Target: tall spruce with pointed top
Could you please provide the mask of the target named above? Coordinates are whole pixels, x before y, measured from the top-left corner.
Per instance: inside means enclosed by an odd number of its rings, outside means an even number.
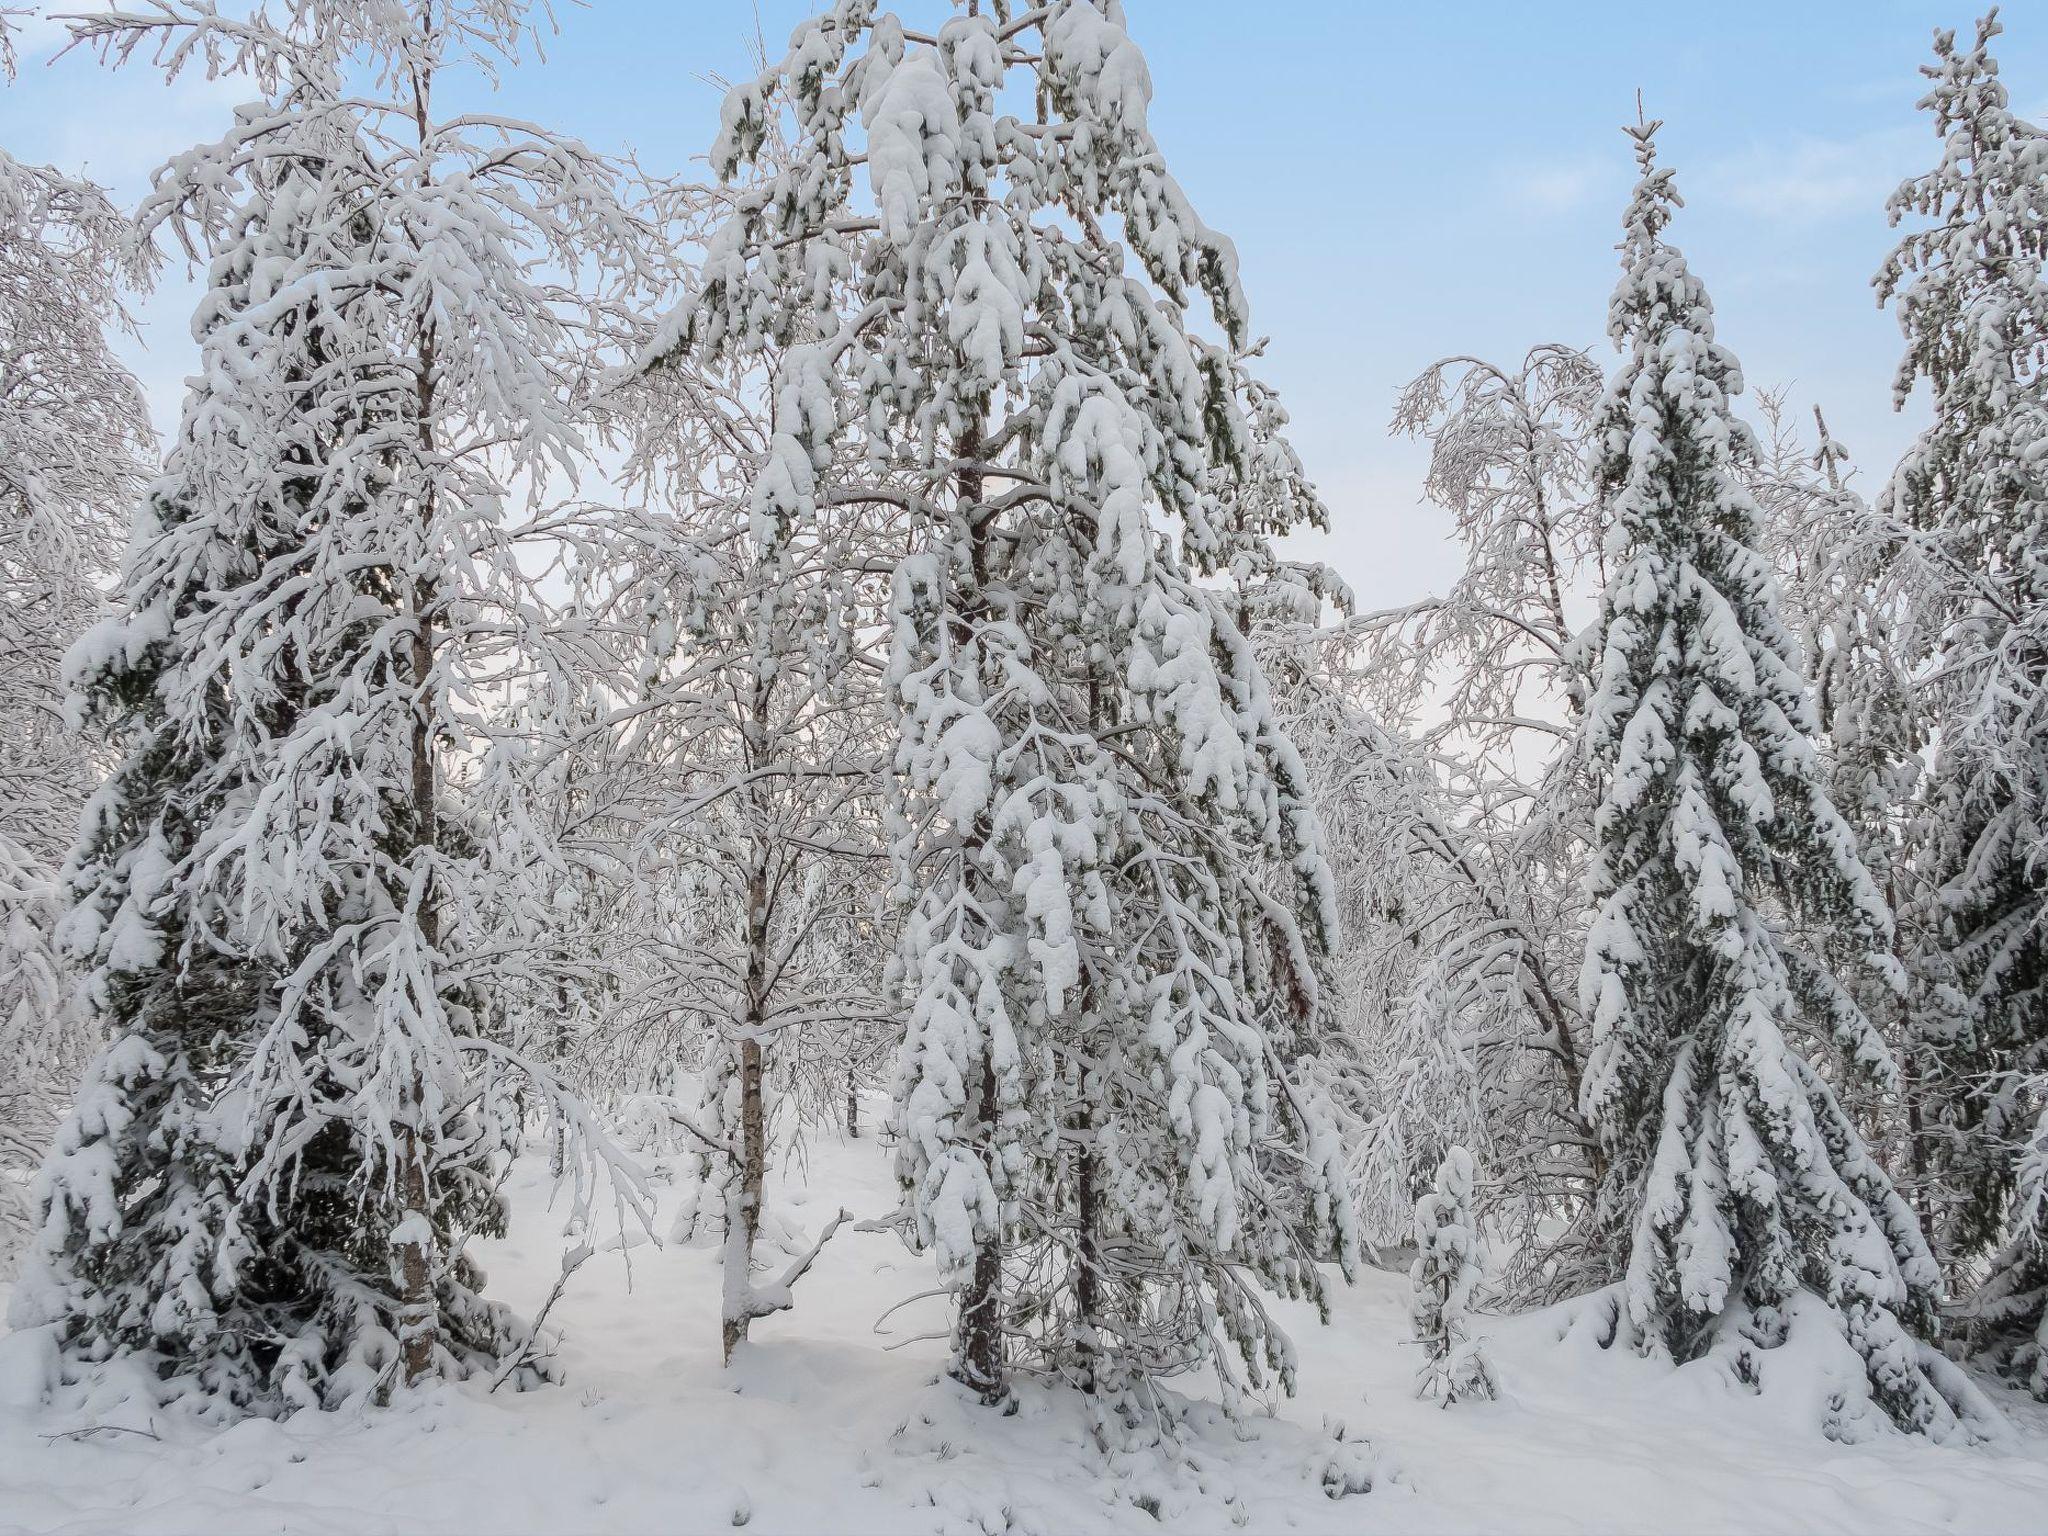
[[[1609,518],[1608,561],[1582,746],[1601,785],[1581,1000],[1594,1026],[1582,1103],[1609,1159],[1597,1211],[1622,1273],[1616,1328],[1639,1348],[1683,1361],[1721,1352],[1744,1379],[1761,1380],[1794,1328],[1845,1341],[1868,1387],[1831,1398],[1826,1428],[1843,1438],[1863,1432],[1872,1402],[1897,1425],[1942,1436],[1964,1433],[1982,1407],[1968,1383],[1925,1342],[1935,1329],[1938,1275],[1915,1221],[1798,1042],[1800,1032],[1832,1034],[1860,1070],[1890,1074],[1891,1059],[1844,989],[1787,962],[1780,919],[1795,910],[1859,937],[1871,967],[1889,970],[1890,918],[1818,776],[1810,697],[1761,550],[1760,516],[1740,470],[1755,443],[1731,410],[1743,383],[1734,355],[1716,342],[1710,300],[1664,232],[1679,201],[1668,170],[1656,167],[1653,122],[1630,129],[1641,174],[1627,211],[1609,335],[1625,355],[1602,410],[1597,478]]]
[[[1903,649],[1928,679],[1918,694],[1937,735],[1909,856],[1932,895],[1926,929],[1942,968],[1917,1013],[1920,1053],[1931,1065],[1926,1137],[1938,1202],[1936,1228],[1945,1259],[1963,1268],[1989,1253],[1989,1278],[1975,1304],[1975,1343],[2037,1396],[2048,1399],[2048,980],[2048,375],[2048,131],[2013,114],[1990,47],[2001,30],[1995,11],[1979,22],[1973,45],[1959,48],[1954,32],[1937,32],[1926,109],[1943,144],[1939,165],[1902,185],[1888,204],[1893,222],[1915,221],[1875,280],[1881,300],[1894,301],[1907,344],[1895,387],[1901,405],[1923,379],[1931,388],[1935,421],[1910,447],[1878,505],[1893,518]]]
[[[701,297],[678,317],[674,341],[707,357],[780,348],[773,445],[759,468],[753,514],[768,530],[868,499],[892,499],[912,513],[915,549],[895,577],[889,674],[899,738],[892,846],[906,912],[896,974],[907,1023],[893,1110],[907,1231],[959,1293],[953,1374],[989,1403],[1003,1399],[1013,1366],[1056,1372],[1095,1390],[1213,1362],[1230,1396],[1293,1362],[1251,1279],[1288,1295],[1320,1296],[1317,1259],[1354,1253],[1340,1157],[1291,1072],[1314,1011],[1313,954],[1334,922],[1298,760],[1278,728],[1255,658],[1203,574],[1268,561],[1267,537],[1322,513],[1303,495],[1281,504],[1236,495],[1252,438],[1238,353],[1251,341],[1232,247],[1192,210],[1146,125],[1151,80],[1114,0],[1064,0],[1039,8],[964,3],[927,33],[862,0],[841,0],[795,33],[787,57],[729,95],[713,162],[731,175],[762,146],[775,111],[792,113],[791,164],[742,191],[707,256]],[[831,471],[836,447],[864,444],[865,475]],[[1188,328],[1200,300],[1226,340],[1210,344]]]
[[[465,1239],[503,1228],[500,1180],[536,1096],[568,1123],[581,1196],[605,1143],[548,1077],[519,1058],[506,1002],[549,953],[545,890],[562,869],[527,798],[520,748],[484,707],[519,667],[526,720],[542,715],[559,676],[504,520],[505,480],[567,460],[577,441],[564,394],[572,348],[582,347],[573,294],[535,282],[536,266],[602,258],[626,225],[601,166],[573,144],[515,124],[437,126],[430,95],[438,70],[516,53],[526,25],[516,0],[455,0],[431,5],[332,4],[229,22],[205,4],[78,20],[74,32],[120,57],[139,47],[251,73],[270,99],[241,111],[225,139],[180,156],[159,178],[142,222],[213,254],[195,326],[200,366],[166,473],[139,512],[116,611],[73,650],[71,682],[118,759],[87,811],[63,934],[109,1039],[41,1175],[38,1244],[12,1304],[15,1326],[50,1329],[62,1382],[88,1387],[110,1358],[144,1362],[171,1398],[222,1416],[373,1399],[427,1376],[493,1370],[531,1380],[530,1329],[484,1297]],[[539,937],[506,942],[531,917]]]

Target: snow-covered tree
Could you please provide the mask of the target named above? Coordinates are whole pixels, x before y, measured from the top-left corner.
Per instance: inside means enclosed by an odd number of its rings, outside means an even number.
[[[1600,574],[1602,506],[1591,493],[1587,443],[1602,381],[1582,350],[1554,343],[1535,347],[1512,369],[1467,356],[1441,359],[1403,388],[1392,426],[1430,444],[1425,494],[1451,514],[1465,569],[1446,594],[1348,621],[1347,688],[1377,717],[1405,763],[1391,797],[1374,782],[1378,749],[1352,754],[1352,788],[1374,790],[1349,812],[1355,864],[1378,889],[1370,904],[1395,920],[1344,945],[1359,980],[1377,977],[1351,1007],[1356,1028],[1385,1030],[1396,1062],[1418,1060],[1439,1021],[1459,1017],[1484,1107],[1485,1130],[1465,1133],[1501,1172],[1488,1191],[1490,1215],[1513,1232],[1508,1283],[1523,1295],[1551,1297],[1582,1289],[1592,1268],[1584,1239],[1602,1152],[1577,1110],[1587,1032],[1570,979],[1583,947],[1582,887],[1593,811],[1585,771],[1569,751],[1572,704],[1583,693],[1579,639]],[[1411,1171],[1419,1188],[1432,1174],[1440,1143]],[[1406,1225],[1413,1189],[1385,1215]],[[1397,975],[1409,1001],[1396,1001],[1385,988]],[[1384,1091],[1407,1095],[1398,1070]]]
[[[1868,1393],[1840,1390],[1827,1411],[1831,1434],[1856,1434],[1871,1402],[1900,1426],[1945,1436],[1962,1431],[1978,1408],[1972,1388],[1926,1341],[1936,1328],[1938,1274],[1916,1223],[1799,1041],[1802,1030],[1833,1039],[1861,1071],[1893,1074],[1891,1057],[1844,987],[1788,959],[1780,914],[1813,916],[1856,940],[1869,966],[1894,973],[1889,915],[1820,779],[1811,698],[1761,550],[1760,516],[1742,473],[1755,441],[1731,410],[1743,382],[1734,356],[1715,340],[1710,300],[1664,232],[1678,201],[1670,171],[1655,166],[1654,123],[1630,129],[1641,174],[1627,211],[1609,333],[1624,355],[1602,410],[1598,483],[1608,514],[1607,578],[1582,742],[1602,786],[1591,887],[1594,908],[1580,990],[1594,1029],[1583,1103],[1609,1158],[1598,1215],[1625,1268],[1616,1327],[1639,1348],[1687,1361],[1720,1349],[1753,1381],[1796,1326],[1831,1331],[1861,1363]]]
[[[1518,776],[1554,754],[1573,667],[1573,643],[1586,619],[1585,578],[1600,576],[1602,507],[1589,490],[1588,440],[1602,385],[1598,366],[1578,348],[1551,342],[1532,349],[1513,370],[1470,357],[1442,358],[1403,388],[1392,430],[1425,439],[1431,447],[1424,494],[1451,514],[1466,565],[1449,593],[1376,618],[1373,628],[1391,632],[1375,664],[1385,687],[1405,689],[1401,714],[1411,713],[1430,694],[1440,694],[1433,737],[1458,740],[1480,770]]]
[[[1952,1263],[1993,1251],[1977,1341],[2035,1392],[2048,1397],[2048,1233],[2040,1193],[2048,1142],[2048,830],[2048,324],[2048,133],[2014,114],[1990,47],[2001,31],[1995,12],[1980,21],[1970,47],[1939,31],[1925,108],[1943,145],[1939,164],[1900,186],[1888,205],[1893,222],[1913,224],[1875,279],[1880,299],[1894,302],[1908,346],[1895,383],[1900,403],[1925,380],[1936,419],[1907,452],[1879,504],[1890,520],[1905,653],[1920,667],[1919,696],[1935,736],[1912,856],[1933,896],[1932,941],[1945,970],[1941,992],[1919,1012],[1923,1055],[1934,1064],[1928,1133],[1938,1192],[1938,1239]]]
[[[79,1079],[93,1040],[56,953],[55,928],[61,909],[58,875],[94,774],[90,755],[65,722],[61,660],[68,646],[96,619],[117,566],[130,509],[146,481],[156,450],[140,389],[108,349],[108,330],[128,326],[121,289],[148,279],[150,262],[132,227],[98,187],[50,168],[23,164],[0,149],[0,655],[0,738],[7,746],[0,768],[0,1270],[8,1267],[28,1225],[27,1183]],[[9,16],[0,12],[0,76],[13,76]]]
[[[506,118],[435,114],[434,87],[447,71],[514,60],[529,30],[517,0],[309,5],[241,20],[174,3],[74,22],[74,34],[118,59],[153,50],[164,66],[246,71],[266,93],[221,140],[179,156],[159,173],[141,223],[212,255],[196,324],[200,366],[168,467],[138,515],[117,609],[72,651],[69,675],[118,760],[91,804],[67,877],[76,902],[62,932],[109,1039],[39,1181],[44,1225],[13,1307],[16,1326],[52,1329],[66,1379],[89,1378],[111,1356],[146,1360],[170,1397],[194,1394],[210,1412],[270,1412],[377,1397],[432,1374],[545,1375],[528,1327],[482,1296],[466,1238],[503,1228],[500,1176],[535,1099],[567,1126],[580,1198],[611,1154],[572,1098],[516,1050],[512,1007],[553,948],[541,941],[561,864],[523,774],[530,723],[569,688],[517,554],[506,486],[570,468],[580,447],[571,398],[615,293],[571,286],[590,266],[633,274],[640,229],[614,198],[609,168],[572,141]]]
[[[1784,620],[1798,639],[1812,683],[1824,785],[1855,838],[1857,852],[1895,917],[1894,953],[1905,972],[1906,988],[1858,963],[1858,939],[1824,922],[1793,926],[1793,963],[1818,963],[1848,989],[1900,1064],[1896,1082],[1837,1063],[1832,1081],[1878,1157],[1915,1208],[1924,1232],[1933,1233],[1928,1141],[1921,1122],[1932,1065],[1917,1020],[1939,986],[1941,940],[1935,900],[1910,855],[1927,728],[1908,652],[1900,642],[1901,603],[1887,573],[1896,543],[1884,533],[1883,519],[1850,485],[1847,449],[1831,436],[1818,406],[1811,446],[1786,420],[1784,391],[1764,391],[1758,400],[1764,431],[1747,473],[1764,522],[1766,558],[1780,578]]]
[[[883,994],[883,845],[880,786],[890,738],[875,647],[903,532],[900,512],[881,503],[805,524],[752,518],[749,498],[769,437],[750,406],[762,381],[705,376],[668,354],[635,385],[658,420],[638,465],[652,505],[607,513],[581,603],[617,651],[619,672],[637,683],[612,703],[613,775],[626,852],[618,875],[640,893],[629,909],[661,930],[641,937],[639,982],[663,1023],[640,1031],[638,1054],[697,1069],[694,1103],[669,1106],[690,1184],[677,1236],[719,1230],[725,1250],[722,1341],[728,1359],[754,1318],[790,1305],[787,1285],[756,1286],[754,1255],[778,1102],[793,1092],[806,1119],[837,1118],[849,1088],[872,1074],[884,1032],[893,1039],[896,1011]]]
[[[1375,1241],[1402,1243],[1447,1144],[1481,1146],[1502,1174],[1487,1190],[1489,1217],[1512,1234],[1507,1281],[1520,1294],[1553,1298],[1582,1290],[1590,1270],[1585,1223],[1601,1154],[1577,1107],[1586,1031],[1569,978],[1582,950],[1582,887],[1591,802],[1568,742],[1588,579],[1598,569],[1600,509],[1588,486],[1587,435],[1601,385],[1598,370],[1579,349],[1547,343],[1509,369],[1464,356],[1439,360],[1402,390],[1393,429],[1430,443],[1426,495],[1450,513],[1466,567],[1445,595],[1319,625],[1315,602],[1288,601],[1285,581],[1268,582],[1256,634],[1289,732],[1303,753],[1337,874],[1341,936],[1331,964],[1335,1029],[1321,1059],[1343,1125],[1361,1216]]]
[[[1446,890],[1430,881],[1441,865],[1429,856],[1432,829],[1444,831],[1440,788],[1422,755],[1378,724],[1360,695],[1341,626],[1318,628],[1315,596],[1303,591],[1300,613],[1283,612],[1288,583],[1276,582],[1253,595],[1251,636],[1273,685],[1277,712],[1303,759],[1307,789],[1330,852],[1339,920],[1320,993],[1331,1027],[1311,1066],[1330,1104],[1343,1140],[1362,1235],[1376,1246],[1407,1242],[1417,1190],[1426,1187],[1446,1145],[1485,1138],[1476,1059],[1479,1029],[1469,1026],[1474,995],[1434,965],[1441,955],[1432,921]],[[1451,924],[1468,915],[1452,901]]]
[[[1438,1397],[1446,1408],[1459,1400],[1496,1398],[1498,1385],[1480,1339],[1472,1333],[1471,1315],[1474,1298],[1483,1277],[1484,1245],[1473,1211],[1475,1171],[1471,1153],[1454,1145],[1444,1155],[1430,1192],[1417,1201],[1413,1215],[1413,1233],[1417,1254],[1411,1268],[1411,1316],[1415,1339],[1425,1352],[1425,1363],[1418,1374],[1417,1395]]]
[[[1312,512],[1239,497],[1253,410],[1236,358],[1251,342],[1232,247],[1197,218],[1145,123],[1151,82],[1114,0],[983,14],[970,4],[923,32],[861,0],[843,0],[797,30],[787,56],[729,95],[713,162],[728,175],[762,146],[773,114],[789,112],[791,164],[742,196],[706,256],[702,294],[678,319],[674,342],[699,360],[780,349],[770,445],[754,485],[757,538],[881,499],[909,513],[913,551],[895,572],[888,676],[900,738],[893,846],[905,911],[899,975],[908,1023],[894,1110],[908,1231],[959,1294],[953,1373],[988,1402],[1002,1399],[1012,1364],[1058,1370],[1096,1388],[1213,1362],[1231,1394],[1292,1359],[1252,1280],[1290,1294],[1318,1295],[1317,1259],[1353,1252],[1340,1158],[1292,1081],[1293,1038],[1313,1015],[1313,949],[1332,925],[1327,870],[1261,675],[1223,600],[1197,578],[1261,556],[1265,539]],[[1199,297],[1224,339],[1205,342],[1188,328]],[[1286,900],[1271,898],[1263,875],[1275,864],[1292,872]],[[834,468],[845,444],[866,457],[858,479]]]
[[[5,1072],[0,1078],[0,1272],[8,1272],[34,1227],[29,1187],[92,1053],[92,1038],[55,944],[54,933],[61,911],[58,886],[50,870],[13,841],[0,838],[0,1051],[4,1051]]]
[[[1417,1196],[1428,1188],[1447,1146],[1481,1147],[1516,1170],[1490,1197],[1489,1213],[1514,1234],[1515,1287],[1530,1294],[1571,1295],[1584,1264],[1569,1259],[1590,1193],[1583,1128],[1542,1043],[1567,1011],[1544,963],[1549,947],[1529,908],[1512,906],[1485,832],[1462,820],[1432,751],[1381,724],[1370,704],[1377,690],[1367,671],[1382,654],[1370,630],[1363,642],[1348,621],[1322,624],[1319,590],[1337,591],[1327,572],[1283,570],[1249,594],[1250,633],[1271,681],[1281,722],[1303,758],[1308,790],[1330,851],[1340,923],[1321,993],[1328,1024],[1309,1069],[1327,1096],[1343,1139],[1362,1235],[1377,1245],[1407,1243]]]

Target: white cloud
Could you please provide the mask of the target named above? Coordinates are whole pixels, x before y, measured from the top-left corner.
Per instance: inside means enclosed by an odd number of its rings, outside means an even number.
[[[1615,173],[1612,165],[1590,157],[1578,160],[1520,164],[1504,167],[1496,173],[1504,193],[1510,202],[1538,214],[1565,214],[1583,209],[1613,190]]]
[[[1818,225],[1844,215],[1881,217],[1883,205],[1898,183],[1931,157],[1922,148],[1917,124],[1908,124],[1837,140],[1805,136],[1756,143],[1744,151],[1704,162],[1694,182],[1700,193],[1771,221],[1794,226]]]

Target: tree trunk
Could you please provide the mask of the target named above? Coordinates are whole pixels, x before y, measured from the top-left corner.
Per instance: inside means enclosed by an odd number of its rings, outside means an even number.
[[[1901,998],[1897,1004],[1901,1096],[1904,1101],[1907,1123],[1907,1160],[1911,1176],[1908,1197],[1924,1239],[1940,1261],[1925,1134],[1922,1058],[1913,1034],[1909,1004]],[[1905,937],[1895,925],[1891,952],[1903,970],[1907,951]],[[1896,875],[1887,874],[1885,895],[1889,911],[1898,912]],[[1822,443],[1829,441],[1818,405],[1815,412]],[[1835,479],[1833,465],[1829,463],[1831,480]]]
[[[1076,1166],[1076,1219],[1078,1228],[1074,1282],[1075,1325],[1082,1391],[1093,1395],[1099,1388],[1101,1293],[1100,1203],[1093,1108],[1087,1065],[1075,1062],[1077,1112],[1074,1126],[1078,1150]],[[1090,732],[1099,738],[1104,726],[1101,680],[1091,662],[1088,684],[1088,713]],[[1083,1021],[1084,1039],[1097,1016],[1094,977],[1085,970],[1076,1015]]]
[[[410,1122],[399,1130],[400,1185],[406,1208],[397,1233],[396,1253],[401,1282],[401,1335],[405,1381],[410,1386],[431,1372],[439,1318],[433,1295],[431,1201],[425,1141],[429,1128],[420,1123],[427,1102],[423,1082],[411,1084]],[[410,594],[413,622],[409,659],[412,693],[410,731],[410,799],[412,856],[432,858],[438,846],[436,747],[432,697],[438,592],[431,576],[416,572]],[[435,346],[431,326],[423,333],[416,381],[418,441],[425,461],[434,454],[433,430]],[[439,949],[438,912],[430,881],[417,906],[421,945],[430,952]],[[419,521],[423,531],[431,529],[437,512],[432,481],[420,503]]]
[[[400,1132],[400,1187],[405,1208],[397,1231],[395,1249],[402,1289],[398,1325],[405,1385],[414,1385],[432,1372],[438,1330],[430,1261],[431,1228],[428,1215],[427,1171],[418,1129],[408,1126]]]
[[[746,1339],[756,1311],[752,1279],[754,1246],[758,1234],[765,1185],[766,1143],[763,1032],[767,1017],[770,955],[770,885],[766,810],[757,788],[747,790],[746,802],[753,812],[754,835],[746,894],[745,968],[741,1030],[737,1048],[741,1093],[740,1165],[736,1185],[731,1181],[726,1216],[723,1357],[728,1365],[738,1343]],[[771,682],[757,681],[745,730],[749,765],[763,761]]]
[[[1101,1272],[1099,1204],[1092,1109],[1086,1098],[1086,1068],[1080,1070],[1083,1089],[1077,1132],[1081,1140],[1077,1168],[1076,1214],[1079,1229],[1075,1285],[1077,1344],[1081,1359],[1081,1390],[1091,1394],[1098,1390],[1099,1322],[1101,1315]]]
[[[1003,1242],[999,1228],[982,1235],[969,1283],[962,1294],[957,1324],[957,1377],[989,1407],[1001,1403],[1007,1396],[1001,1313]],[[955,448],[963,466],[956,475],[956,514],[966,522],[970,541],[972,588],[960,609],[955,639],[963,648],[975,643],[977,621],[985,616],[990,538],[989,515],[982,506],[984,476],[976,465],[982,452],[982,433],[978,421],[960,431]],[[991,1185],[997,1184],[1000,1171],[996,1143],[998,1084],[989,1040],[979,1040],[980,1068],[964,1129],[974,1140]],[[963,886],[972,891],[977,882],[979,857],[993,838],[993,828],[985,811],[975,820],[961,850]],[[999,904],[1007,899],[1006,892],[990,891],[989,901]]]
[[[738,1344],[747,1338],[754,1313],[753,1260],[764,1196],[766,1143],[762,1048],[758,1040],[747,1036],[738,1043],[741,1096],[741,1164],[737,1182],[728,1186],[724,1258],[723,1358],[728,1365]]]
[[[962,1296],[959,1319],[959,1377],[988,1407],[1001,1403],[1007,1394],[1001,1327],[1002,1246],[999,1234],[986,1238],[978,1248],[971,1280]],[[983,1052],[979,1098],[984,1106],[994,1105],[998,1087],[991,1053]],[[992,1114],[986,1107],[978,1120],[984,1129],[983,1162],[993,1171]]]

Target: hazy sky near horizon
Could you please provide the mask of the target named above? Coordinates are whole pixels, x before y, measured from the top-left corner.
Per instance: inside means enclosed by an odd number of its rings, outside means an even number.
[[[1290,406],[1296,445],[1331,503],[1337,526],[1324,551],[1372,606],[1439,589],[1456,570],[1444,515],[1418,501],[1424,450],[1386,433],[1396,389],[1438,356],[1466,352],[1508,362],[1539,341],[1587,344],[1606,365],[1605,310],[1631,167],[1620,125],[1633,117],[1639,87],[1687,205],[1671,231],[1716,300],[1720,338],[1737,352],[1752,388],[1787,385],[1799,410],[1818,399],[1872,489],[1918,425],[1919,413],[1890,408],[1899,332],[1868,286],[1892,239],[1882,204],[1899,179],[1932,165],[1938,144],[1917,102],[1934,27],[1971,28],[1976,9],[1946,0],[1727,0],[1689,7],[1642,0],[1470,0],[1461,6],[1334,0],[1124,0],[1130,28],[1151,62],[1155,135],[1204,218],[1236,240],[1257,331],[1272,338],[1265,371]],[[506,76],[501,109],[671,170],[702,154],[716,128],[720,78],[749,73],[756,14],[772,47],[813,7],[804,0],[600,0],[563,6],[546,58]],[[132,205],[166,156],[219,132],[248,84],[187,78],[165,88],[143,64],[111,72],[79,52],[51,61],[57,37],[32,30],[18,82],[0,88],[0,144],[20,157],[94,175]],[[141,308],[143,349],[130,349],[166,431],[192,363],[190,282],[177,270]],[[2016,107],[2048,116],[2048,0],[2005,5],[1999,59]],[[905,19],[944,12],[943,0],[897,0]]]

